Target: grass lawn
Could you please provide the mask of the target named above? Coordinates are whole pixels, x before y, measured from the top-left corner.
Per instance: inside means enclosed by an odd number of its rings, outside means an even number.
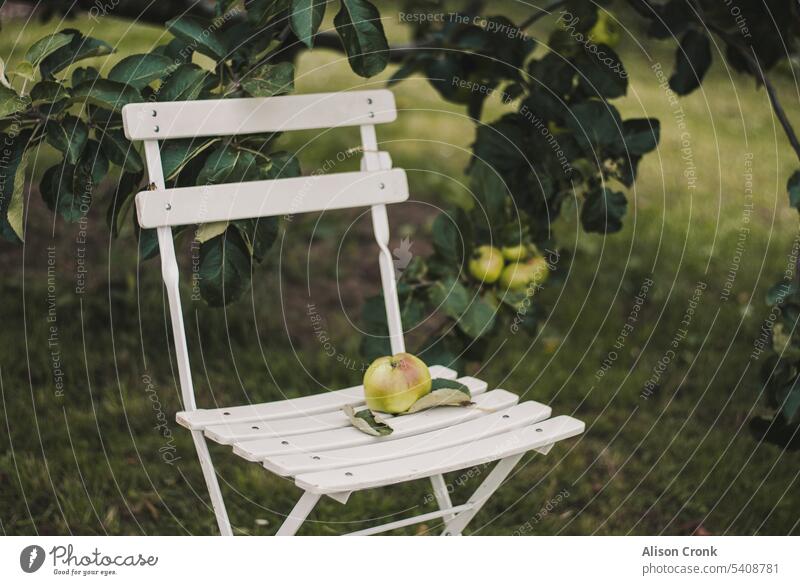
[[[717,61],[700,91],[671,105],[651,66],[660,61],[668,75],[673,59],[669,45],[624,40],[620,50],[632,81],[627,96],[617,102],[624,116],[660,118],[661,147],[643,160],[622,233],[606,239],[580,231],[575,206],[568,206],[556,228],[573,258],[566,281],[541,296],[549,316],[537,338],[501,333],[483,364],[471,364],[469,373],[586,421],[587,433],[555,447],[547,457],[529,455],[470,527],[480,534],[754,534],[800,534],[800,453],[761,442],[748,431],[748,421],[763,410],[757,373],[766,356],[750,357],[766,313],[763,294],[782,276],[798,225],[797,214],[788,208],[785,183],[798,164],[772,114],[766,93]],[[87,291],[76,294],[75,258],[80,251],[79,226],[54,222],[34,188],[28,208],[27,241],[23,249],[0,243],[3,303],[0,307],[0,530],[6,534],[208,534],[217,529],[189,434],[173,421],[179,398],[158,265],[152,261],[137,266],[133,235],[110,240],[102,201],[89,215]],[[356,211],[292,221],[268,263],[255,274],[253,295],[222,312],[190,301],[189,253],[183,255],[186,317],[199,404],[206,407],[297,396],[360,382],[357,321],[362,299],[379,288],[376,257],[369,239],[369,218]],[[397,165],[408,169],[414,201],[391,210],[395,247],[401,236],[410,237],[414,254],[429,250],[430,222],[438,210],[467,199],[463,173],[475,129],[462,109],[442,101],[422,78],[413,78],[395,87],[401,121],[378,132]],[[293,485],[212,445],[233,526],[240,533],[272,534],[300,494]],[[361,518],[384,519],[433,510],[428,484],[417,482],[353,495],[347,507],[327,499],[313,515],[306,533],[334,534],[362,528]],[[365,81],[351,74],[341,55],[317,50],[298,61],[298,93],[382,85],[388,75]],[[100,26],[83,19],[68,24],[119,45],[120,54],[147,50],[169,36],[158,30],[104,18]],[[307,173],[326,158],[357,145],[357,133],[342,130],[317,139],[303,132],[285,145],[298,150]],[[13,65],[20,53],[55,24],[4,22],[0,56]],[[476,487],[486,467],[447,476],[458,502]],[[800,127],[799,96],[788,75],[775,80],[791,119]],[[338,360],[315,338],[307,312],[312,303],[322,316]],[[44,149],[34,165],[37,177],[55,158]],[[399,43],[407,32],[390,19],[387,33]],[[54,359],[63,371],[63,392],[56,387]],[[492,102],[486,120],[494,120],[503,106]],[[337,166],[337,171],[356,167],[355,158]],[[406,532],[434,530],[436,523]]]

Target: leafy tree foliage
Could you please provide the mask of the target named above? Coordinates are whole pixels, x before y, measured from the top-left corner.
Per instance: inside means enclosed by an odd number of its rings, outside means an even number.
[[[44,173],[39,189],[46,204],[66,221],[78,221],[99,194],[97,187],[114,166],[120,178],[107,200],[109,228],[117,235],[126,221],[133,221],[143,259],[159,254],[154,233],[139,229],[131,213],[133,195],[145,185],[143,157],[123,136],[120,110],[126,103],[279,95],[294,91],[294,59],[299,51],[319,45],[343,50],[354,73],[367,78],[382,72],[390,61],[401,63],[389,85],[418,73],[424,75],[444,100],[464,105],[477,124],[468,173],[475,204],[446,211],[434,220],[432,256],[414,259],[403,269],[399,289],[404,327],[413,328],[433,312],[441,315],[439,334],[424,356],[429,362],[452,363],[480,356],[502,323],[513,331],[536,331],[539,309],[531,299],[544,284],[541,279],[523,290],[470,278],[468,266],[479,247],[495,246],[544,256],[555,279],[568,261],[555,238],[553,224],[567,203],[577,205],[583,230],[607,236],[622,229],[627,208],[626,190],[634,184],[641,159],[658,147],[660,128],[658,119],[623,119],[613,102],[628,92],[628,74],[613,47],[619,34],[609,32],[608,2],[557,0],[544,7],[531,7],[532,15],[517,25],[482,1],[465,2],[458,13],[444,0],[408,0],[401,9],[420,16],[412,21],[413,44],[403,49],[389,49],[377,8],[367,0],[230,0],[148,3],[120,0],[116,13],[164,23],[171,38],[147,54],[127,55],[104,77],[92,67],[67,68],[86,59],[112,53],[110,44],[66,27],[34,43],[13,71],[7,72],[0,61],[0,129],[6,179],[0,185],[0,235],[17,243],[23,239],[23,179],[30,150],[45,142],[61,153],[63,159]],[[711,65],[716,45],[722,46],[729,65],[765,86],[778,118],[800,160],[800,144],[770,82],[768,73],[796,47],[800,36],[800,10],[797,3],[738,0],[730,6],[717,0],[628,0],[654,39],[676,39],[675,64],[668,84],[680,96],[698,89]],[[302,171],[292,153],[276,151],[277,134],[167,141],[162,148],[162,160],[168,187],[298,176]],[[262,262],[278,233],[277,219],[200,225],[193,236],[200,241],[201,296],[213,306],[234,302],[248,289],[252,263]],[[765,371],[769,402],[778,412],[767,428],[796,428],[800,415],[800,341],[796,338],[797,292],[772,298],[782,319],[772,341],[780,347]],[[374,297],[365,303],[363,319],[366,332],[363,349],[366,358],[389,352],[382,299]],[[511,107],[499,119],[484,120],[484,102],[494,93]],[[527,34],[532,23],[554,13],[551,34],[537,42]],[[788,180],[790,205],[800,208],[800,170]],[[334,10],[335,35],[318,31],[326,12]],[[51,2],[47,10],[68,12],[76,2]],[[96,3],[80,0],[76,4],[91,12]],[[196,54],[212,65],[197,65]]]

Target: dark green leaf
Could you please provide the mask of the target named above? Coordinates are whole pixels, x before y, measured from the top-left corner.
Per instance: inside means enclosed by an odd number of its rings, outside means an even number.
[[[3,166],[0,170],[0,210],[0,233],[5,239],[17,243],[21,242],[23,238],[22,227],[22,217],[24,193],[24,181],[27,162],[29,142],[32,134],[30,130],[25,130],[15,135],[0,135],[0,142],[3,146],[2,155]]]
[[[442,389],[455,389],[467,395],[467,397],[471,397],[471,392],[467,386],[455,380],[440,378],[432,378],[431,392]]]
[[[236,182],[251,179],[258,171],[256,164],[256,157],[252,152],[240,150],[229,144],[222,144],[215,148],[206,161],[197,178],[197,184],[216,184]]]
[[[472,215],[476,220],[486,224],[493,233],[505,223],[505,207],[509,194],[508,189],[503,179],[497,171],[482,161],[476,160],[470,170],[471,185],[476,202],[476,208]]]
[[[467,310],[470,303],[469,293],[465,287],[454,277],[445,277],[431,284],[428,290],[429,298],[435,309],[443,310],[445,314],[454,319],[458,319]]]
[[[283,62],[274,65],[270,64],[263,65],[251,72],[243,79],[242,84],[243,89],[252,97],[269,97],[291,92],[294,90],[294,67],[292,63],[287,62]]]
[[[30,96],[34,105],[51,104],[69,98],[69,93],[63,85],[57,82],[45,80],[38,83],[31,89]]]
[[[166,180],[173,180],[188,163],[217,141],[214,139],[198,139],[188,138],[187,139],[166,140],[161,149],[162,164],[164,175]]]
[[[473,404],[469,393],[465,393],[459,389],[449,388],[443,388],[434,390],[414,402],[408,410],[401,414],[411,414],[432,408],[444,406],[470,406]]]
[[[584,228],[587,232],[606,233],[613,233],[619,231],[622,227],[622,220],[627,210],[627,201],[623,193],[617,192],[607,188],[599,188],[588,193],[581,212],[581,221]]]
[[[357,411],[351,406],[347,404],[342,410],[355,428],[366,434],[373,436],[387,436],[392,434],[393,430],[380,416],[365,408]]]
[[[132,214],[134,229],[137,239],[138,254],[141,261],[145,261],[156,257],[159,253],[159,246],[157,233],[157,229],[141,229],[136,218],[136,214]]]
[[[576,62],[576,66],[582,75],[578,76],[579,81],[587,95],[612,99],[626,95],[628,84],[628,75],[618,55],[609,47],[603,44],[597,45],[590,44],[585,51]]]
[[[679,95],[686,95],[699,87],[712,62],[712,56],[709,38],[704,34],[693,29],[689,29],[684,35],[676,52],[676,63],[675,70],[669,81],[670,88]]]
[[[655,149],[659,142],[660,136],[660,123],[658,119],[654,118],[644,118],[640,119],[628,119],[623,122],[623,135],[627,153],[634,155],[643,155],[648,153]]]
[[[284,178],[298,177],[302,174],[299,160],[291,153],[282,151],[271,153],[269,156],[271,163],[267,169],[261,173],[261,178],[266,180]]]
[[[134,87],[117,82],[105,79],[101,79],[91,82],[85,82],[72,89],[72,101],[80,103],[86,103],[114,111],[121,110],[126,104],[141,102],[142,100],[140,93]]]
[[[0,86],[0,118],[4,118],[25,110],[30,106],[30,98],[26,96],[19,96],[14,90],[1,85]]]
[[[310,48],[313,46],[313,37],[317,32],[320,26],[324,16],[327,0],[292,0],[291,7],[291,26],[294,33],[300,40]]]
[[[597,146],[605,146],[617,144],[621,139],[622,121],[618,111],[614,106],[606,102],[598,100],[591,100],[572,107],[572,116],[567,119],[567,125],[572,131],[577,141],[583,148],[592,149]]]
[[[41,61],[40,68],[43,78],[51,78],[54,74],[79,61],[89,58],[107,55],[113,53],[113,48],[105,42],[91,37],[84,37],[78,30],[70,29],[60,32],[73,35],[70,43],[63,46],[53,52]]]
[[[228,52],[216,33],[215,25],[210,21],[197,18],[192,16],[185,15],[171,20],[166,23],[168,31],[191,47],[215,60],[220,60],[225,57]]]
[[[165,77],[169,72],[174,63],[172,59],[158,54],[151,53],[128,56],[115,65],[108,74],[108,79],[129,85],[140,90],[155,80]]]
[[[158,91],[158,101],[184,101],[197,99],[200,94],[206,85],[214,81],[210,79],[209,72],[194,64],[189,63],[178,66],[161,85]]]
[[[35,66],[43,59],[55,51],[71,42],[72,38],[71,34],[56,33],[47,36],[34,43],[25,54],[25,60]]]
[[[118,129],[108,129],[103,132],[101,144],[103,151],[111,162],[128,172],[132,173],[136,173],[143,170],[143,162],[139,154],[133,146],[131,142],[126,139],[123,132]]]
[[[368,0],[341,0],[341,7],[334,19],[334,24],[345,48],[350,65],[354,72],[363,77],[370,77],[381,73],[388,63],[389,49],[379,11]]]
[[[490,332],[494,325],[495,321],[495,309],[485,301],[478,297],[472,299],[467,308],[458,319],[458,327],[468,336],[474,340]]]
[[[463,256],[464,246],[464,241],[454,220],[445,213],[441,213],[434,220],[432,233],[433,237],[433,244],[436,251],[443,259],[454,264],[460,264]]]
[[[800,169],[792,174],[787,183],[787,189],[790,205],[800,211]]]
[[[238,230],[229,228],[224,234],[202,244],[200,248],[200,263],[199,276],[201,297],[211,306],[220,307],[231,303],[241,297],[250,286],[251,272],[250,254]]]
[[[257,262],[261,262],[273,245],[277,238],[279,231],[280,222],[278,217],[264,217],[233,221],[233,224],[240,232],[251,251],[253,257]]]
[[[134,197],[139,192],[143,176],[142,172],[133,173],[127,172],[123,172],[120,176],[109,204],[106,219],[111,232],[114,237],[118,236],[124,224],[126,218],[134,203]]]
[[[68,163],[72,165],[76,164],[87,143],[89,136],[89,130],[85,123],[80,119],[68,114],[60,121],[54,119],[49,121],[46,126],[47,141],[52,146],[63,153],[64,157]]]
[[[74,69],[71,78],[72,87],[75,87],[81,84],[89,82],[93,82],[100,78],[100,73],[95,67],[80,67]]]

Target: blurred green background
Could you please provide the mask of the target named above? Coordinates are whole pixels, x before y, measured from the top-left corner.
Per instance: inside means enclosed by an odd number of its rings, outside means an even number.
[[[800,453],[760,442],[748,429],[749,420],[763,410],[757,371],[765,357],[750,358],[766,313],[764,293],[783,274],[799,223],[786,202],[786,178],[798,166],[774,117],[766,93],[718,59],[699,91],[671,106],[651,66],[656,62],[671,71],[673,44],[639,40],[634,26],[618,48],[632,80],[627,97],[614,101],[624,116],[660,118],[661,144],[642,164],[622,233],[606,238],[580,231],[575,206],[565,211],[556,231],[574,257],[566,279],[542,295],[541,306],[549,315],[538,337],[500,336],[485,363],[471,363],[468,373],[586,421],[585,435],[558,445],[547,457],[529,455],[470,527],[479,534],[784,534],[800,532]],[[57,155],[44,149],[32,166],[24,248],[1,243],[0,372],[2,415],[0,438],[0,529],[6,534],[215,534],[216,526],[189,434],[174,423],[179,394],[157,260],[138,264],[132,230],[111,240],[101,204],[88,214],[87,291],[75,294],[80,227],[57,221],[40,200],[35,183]],[[185,311],[199,404],[206,407],[291,397],[360,383],[358,314],[364,298],[379,290],[376,250],[371,246],[369,218],[359,211],[305,218],[288,225],[269,262],[257,269],[252,296],[220,311],[190,301],[189,249],[183,249]],[[395,164],[408,169],[413,201],[390,210],[394,246],[407,236],[416,255],[430,250],[430,223],[440,208],[465,202],[464,172],[475,128],[463,109],[441,100],[424,79],[415,77],[395,87],[400,121],[378,131]],[[235,532],[273,534],[300,493],[293,485],[212,445]],[[84,18],[65,23],[6,18],[1,25],[0,54],[11,69],[32,42],[64,25],[115,44],[118,53],[92,64],[106,71],[125,54],[145,51],[172,38],[163,30],[106,17],[96,23]],[[433,510],[427,483],[418,482],[353,495],[347,506],[326,500],[312,516],[305,533],[336,534],[365,527],[360,521]],[[341,54],[317,49],[298,60],[297,93],[382,87],[394,68],[369,81],[354,76]],[[358,135],[346,130],[323,134],[301,133],[285,140],[286,147],[298,150],[306,173],[337,152],[358,146]],[[773,80],[796,127],[800,125],[797,91],[788,67]],[[309,303],[318,309],[339,359],[332,359],[315,336],[307,314]],[[485,469],[448,475],[457,502],[469,495]],[[633,329],[621,348],[615,345],[647,278],[653,281]],[[392,44],[409,40],[389,3],[379,3]],[[648,399],[641,394],[678,335],[676,352]],[[682,140],[688,138],[696,167],[696,187],[688,185]],[[64,372],[64,395],[59,397],[51,370],[55,354]],[[690,323],[681,325],[699,282],[706,285]],[[494,120],[505,107],[492,100],[483,120]],[[752,181],[753,209],[746,207],[745,190]],[[166,439],[158,417],[165,417],[171,438]],[[405,530],[427,534],[435,524]],[[336,170],[358,166],[356,157]],[[517,9],[502,12],[519,22]]]

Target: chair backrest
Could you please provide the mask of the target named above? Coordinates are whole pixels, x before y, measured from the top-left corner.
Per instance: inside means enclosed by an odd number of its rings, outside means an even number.
[[[379,261],[391,344],[393,353],[405,351],[392,257],[388,248],[389,228],[385,205],[408,199],[407,179],[403,169],[392,169],[390,155],[379,151],[374,124],[393,122],[397,114],[393,95],[388,89],[275,97],[130,104],[121,110],[127,139],[143,141],[150,188],[136,195],[137,218],[142,228],[157,228],[163,277],[167,290],[184,406],[187,411],[196,408],[180,299],[178,268],[172,236],[172,226],[367,206],[371,207],[372,222],[379,251]],[[166,189],[159,144],[163,140],[344,127],[360,126],[363,154],[360,171],[292,178]]]

